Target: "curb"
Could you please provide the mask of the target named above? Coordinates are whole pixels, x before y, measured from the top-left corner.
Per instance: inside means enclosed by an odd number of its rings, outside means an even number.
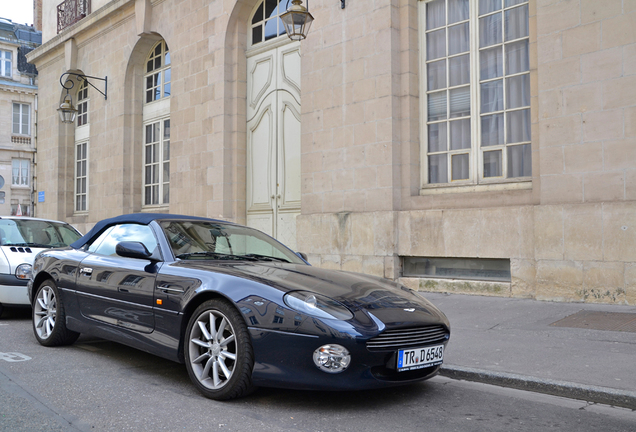
[[[440,370],[440,375],[453,379],[478,382],[557,396],[626,408],[636,410],[636,392],[597,386],[585,385],[562,381],[545,379],[509,373],[496,372],[459,366],[444,364]]]

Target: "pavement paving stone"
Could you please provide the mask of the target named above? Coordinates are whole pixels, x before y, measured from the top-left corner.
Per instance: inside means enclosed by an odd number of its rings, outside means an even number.
[[[593,401],[636,409],[636,376],[633,372],[633,361],[636,350],[636,334],[630,331],[600,330],[589,326],[567,327],[553,325],[575,315],[605,314],[607,320],[592,327],[605,328],[621,314],[636,314],[636,307],[620,305],[545,302],[537,300],[437,293],[425,293],[426,297],[446,314],[451,324],[451,338],[445,354],[445,363],[442,374],[454,378],[478,381]]]

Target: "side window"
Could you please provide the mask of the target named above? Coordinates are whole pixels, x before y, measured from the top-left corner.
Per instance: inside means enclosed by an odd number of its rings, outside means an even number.
[[[97,248],[104,240],[110,233],[114,228],[115,227],[111,227],[106,230],[96,239],[92,242],[88,248],[88,252],[94,253]]]
[[[147,225],[129,224],[121,224],[113,227],[103,233],[93,242],[89,248],[89,252],[93,252],[101,255],[116,256],[115,248],[117,244],[122,241],[134,241],[143,243],[147,249],[151,252],[156,248],[157,242],[151,228]]]

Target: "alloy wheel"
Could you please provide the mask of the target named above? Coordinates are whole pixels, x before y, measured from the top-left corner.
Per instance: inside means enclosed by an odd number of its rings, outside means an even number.
[[[218,310],[207,310],[200,314],[190,331],[188,348],[191,368],[198,381],[208,389],[217,390],[225,386],[232,377],[238,356],[235,331],[232,325],[226,316]]]
[[[57,315],[57,299],[54,291],[50,286],[45,286],[38,292],[35,304],[34,305],[34,316],[39,317],[34,325],[38,335],[42,339],[48,339],[51,335],[55,326],[55,322]]]

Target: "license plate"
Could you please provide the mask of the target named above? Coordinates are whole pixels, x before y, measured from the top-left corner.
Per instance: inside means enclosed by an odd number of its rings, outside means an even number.
[[[443,357],[444,345],[438,345],[429,347],[413,349],[404,349],[398,351],[398,359],[397,368],[398,372],[412,370],[439,365],[443,363]]]

